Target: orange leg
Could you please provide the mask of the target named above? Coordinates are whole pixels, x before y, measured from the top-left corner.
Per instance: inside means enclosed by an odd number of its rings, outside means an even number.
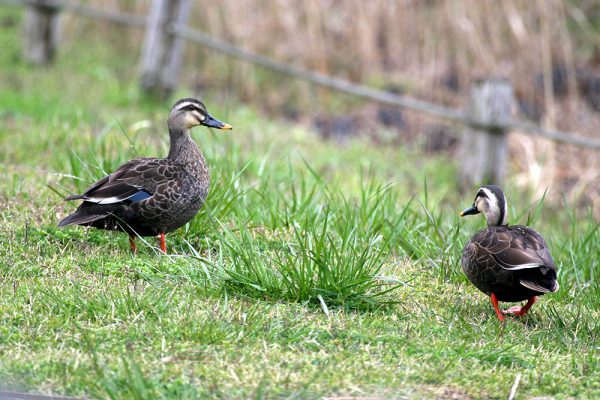
[[[498,305],[498,300],[495,294],[493,292],[491,295],[491,301],[493,305],[495,311],[499,320],[502,321],[504,320],[504,317],[501,312]]]
[[[533,305],[537,301],[538,297],[537,296],[533,296],[528,299],[528,300],[526,304],[522,307],[518,306],[515,306],[503,311],[504,314],[513,314],[519,316],[525,316],[528,311]]]
[[[137,247],[135,241],[135,237],[133,236],[129,236],[129,242],[131,250],[134,254],[137,254]]]
[[[159,233],[159,238],[160,248],[162,252],[166,254],[167,252],[165,235],[166,234],[162,233],[160,235]]]

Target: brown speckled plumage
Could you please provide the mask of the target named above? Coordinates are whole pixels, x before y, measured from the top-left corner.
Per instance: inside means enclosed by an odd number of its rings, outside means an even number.
[[[528,305],[522,308],[518,307],[509,312],[523,316],[539,295],[558,290],[556,267],[543,237],[531,228],[519,225],[507,226],[507,208],[504,194],[498,186],[488,185],[479,190],[472,207],[462,212],[461,215],[469,215],[483,212],[489,225],[473,236],[463,249],[461,262],[463,270],[469,280],[480,290],[491,297],[499,318],[503,319],[497,307],[497,301],[517,301],[528,300]]]
[[[553,290],[556,283],[556,269],[551,255],[543,238],[535,231],[526,226],[492,226],[482,229],[468,242],[463,251],[462,258],[462,267],[469,280],[480,290],[489,296],[494,292],[499,301],[515,302],[525,300],[534,295],[539,295]],[[534,290],[522,285],[520,281],[535,282],[546,290]],[[535,268],[511,269],[523,264],[538,264]]]
[[[84,200],[78,209],[60,222],[58,226],[79,225],[89,226],[101,229],[126,231],[131,237],[163,235],[180,227],[193,218],[205,201],[209,190],[209,172],[204,158],[200,150],[190,136],[188,131],[194,126],[203,125],[220,129],[232,129],[229,125],[223,123],[210,116],[201,102],[195,99],[186,98],[175,103],[168,119],[171,147],[167,158],[140,158],[129,161],[120,166],[116,171],[93,184],[82,194],[68,197],[67,200]]]

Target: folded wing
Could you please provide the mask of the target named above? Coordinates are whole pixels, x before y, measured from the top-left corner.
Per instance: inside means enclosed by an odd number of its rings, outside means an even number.
[[[66,200],[84,200],[75,213],[71,214],[60,222],[58,226],[77,225],[85,225],[108,216],[115,216],[119,218],[130,217],[132,212],[130,205],[151,198],[156,191],[160,183],[175,178],[178,173],[176,168],[172,167],[166,159],[138,158],[122,165],[113,173],[99,180],[92,185],[82,194],[67,197]]]

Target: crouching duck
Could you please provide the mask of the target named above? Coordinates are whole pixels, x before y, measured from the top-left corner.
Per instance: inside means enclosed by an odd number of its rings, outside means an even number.
[[[481,291],[489,296],[499,320],[504,320],[504,314],[514,314],[523,317],[542,294],[558,291],[557,270],[552,257],[542,236],[532,229],[525,226],[507,226],[507,204],[505,196],[500,187],[493,185],[480,187],[472,206],[461,212],[461,216],[483,213],[489,225],[473,236],[463,249],[461,262],[463,270],[469,280]],[[524,307],[516,306],[500,312],[498,302],[516,302],[526,300]]]
[[[167,158],[139,158],[129,161],[118,167],[116,171],[93,184],[82,194],[67,197],[66,200],[84,200],[75,212],[59,222],[58,226],[81,225],[100,229],[124,231],[129,235],[129,240],[132,251],[136,252],[135,236],[158,236],[161,251],[166,254],[165,234],[170,232],[184,225],[194,217],[205,201],[209,190],[209,171],[202,153],[190,135],[190,129],[199,125],[220,129],[230,130],[231,126],[212,117],[202,102],[192,98],[185,98],[176,102],[170,112],[167,123],[170,136],[170,149]]]

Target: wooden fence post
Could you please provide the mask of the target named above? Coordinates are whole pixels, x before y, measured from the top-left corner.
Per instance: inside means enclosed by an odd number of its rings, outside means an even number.
[[[53,61],[56,47],[58,43],[58,22],[59,10],[56,6],[54,1],[50,0],[36,0],[27,7],[24,24],[24,41],[22,53],[25,59],[34,64],[41,65],[49,63]]]
[[[460,183],[461,189],[470,189],[474,186],[484,184],[501,184],[505,175],[507,152],[507,130],[504,126],[511,118],[515,102],[513,87],[507,79],[501,78],[489,78],[476,81],[471,88],[470,101],[468,113],[471,120],[481,123],[482,125],[475,124],[467,125],[464,132],[463,143],[463,153],[461,169]]]
[[[185,27],[190,10],[191,2],[187,0],[154,0],[148,18],[145,37],[142,50],[140,66],[141,72],[141,86],[144,91],[164,98],[169,96],[177,86],[185,40],[172,33],[173,26]]]

